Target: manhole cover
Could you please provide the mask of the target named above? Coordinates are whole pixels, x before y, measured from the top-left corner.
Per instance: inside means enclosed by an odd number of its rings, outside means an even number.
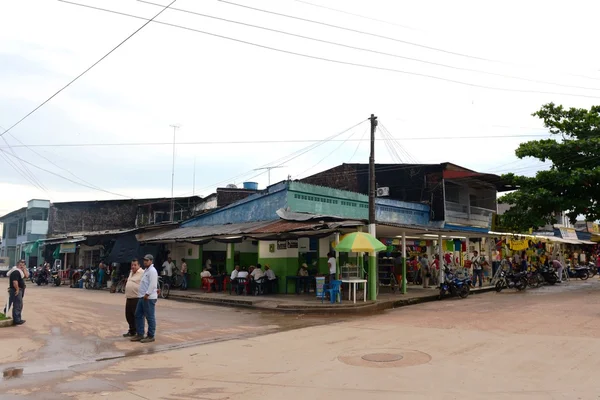
[[[403,356],[399,354],[383,353],[373,353],[371,354],[367,354],[361,357],[363,360],[373,362],[393,362],[398,361],[403,359]]]

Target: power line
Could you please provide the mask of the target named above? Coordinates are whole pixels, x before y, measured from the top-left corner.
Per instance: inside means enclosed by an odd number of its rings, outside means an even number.
[[[413,42],[387,36],[373,33],[345,27],[328,23],[290,15],[240,4],[224,0],[217,0],[219,2],[256,11],[302,21],[347,31],[388,40],[426,49],[462,57],[485,61],[496,61],[489,59],[446,50]]]
[[[10,131],[35,112],[72,84],[106,58],[136,34],[142,29],[156,18],[172,5],[177,0],[173,0],[170,4],[165,7],[159,12],[131,34],[122,41],[116,46],[85,70],[60,89],[39,105],[3,132],[0,136],[2,136]]]
[[[347,141],[340,139],[293,139],[289,140],[251,140],[229,141],[203,141],[177,142],[177,145],[221,145],[244,144],[257,144],[300,143],[323,143],[328,142]],[[100,147],[129,146],[172,146],[172,142],[126,142],[124,143],[83,143],[79,144],[75,143],[51,144],[32,144],[12,145],[13,148],[28,147],[26,148],[45,147]],[[381,139],[375,139],[378,141],[392,140],[415,141],[444,140],[479,140],[511,138],[548,138],[550,134],[531,134],[529,135],[499,135],[477,136],[431,137],[416,137]],[[348,142],[359,142],[368,141],[369,139],[360,138],[362,139],[349,139]]]
[[[331,135],[324,140],[320,140],[312,144],[269,163],[261,166],[263,168],[274,165],[282,165],[291,161],[311,151],[345,133],[363,124],[367,120],[363,120],[338,133]],[[200,189],[200,191],[207,190],[224,183],[233,181],[238,178],[249,175],[251,173],[256,172],[254,168],[252,170],[237,176],[210,185]],[[252,179],[264,174],[266,171],[262,172],[246,179]]]
[[[158,21],[152,21],[155,23],[182,29],[224,39],[235,42],[273,51],[326,62],[363,68],[397,73],[406,75],[423,77],[470,87],[492,90],[516,93],[521,93],[542,94],[558,96],[567,96],[598,99],[600,96],[595,96],[579,94],[545,91],[522,89],[515,89],[483,85],[421,73],[406,71],[392,68],[382,67],[365,64],[344,61],[301,53],[264,45],[196,29],[180,25]],[[65,3],[115,14],[143,20],[147,18],[134,15],[73,2],[65,0],[57,0]]]
[[[334,8],[321,5],[301,0],[294,0],[294,1],[321,8],[357,17],[373,21],[387,24],[399,27],[406,29],[420,31],[419,29],[385,20],[369,17]]]
[[[360,140],[357,145],[355,150],[352,156],[350,157],[349,162],[354,158],[360,146],[361,142],[363,139],[369,128],[365,128],[365,129],[362,135],[361,136]]]
[[[179,8],[171,7],[170,11],[176,11],[235,24],[268,31],[290,36],[332,45],[340,47],[372,53],[422,63],[461,71],[478,73],[493,76],[540,84],[551,85],[568,88],[572,88],[585,90],[600,91],[600,88],[590,88],[582,86],[564,84],[534,79],[499,73],[492,72],[476,69],[455,66],[396,54],[364,48],[307,36],[280,30],[229,19],[214,16],[189,10]],[[164,7],[160,4],[145,0],[136,0],[142,3]]]
[[[43,191],[47,192],[47,190],[31,172],[23,162],[19,160],[19,162],[23,170],[19,170],[15,163],[14,165],[11,164],[12,160],[10,160],[5,156],[5,160],[22,176],[35,187]],[[2,139],[6,144],[11,153],[16,156],[16,153],[4,136],[1,136]],[[4,130],[4,128],[0,127],[1,128]]]
[[[42,158],[54,166],[68,173],[75,178],[89,185],[101,190],[101,188],[89,182],[78,176],[72,172],[68,169],[62,167],[53,161],[49,158],[38,152],[29,146],[20,141],[20,140],[10,133],[9,132],[9,136],[10,136],[24,147],[28,149],[38,156]],[[4,137],[1,138],[5,141],[7,140]],[[1,125],[0,128],[5,129],[1,127]]]
[[[0,150],[3,154],[17,159],[35,168],[55,176],[73,183],[80,186],[99,191],[114,195],[131,199],[133,197],[113,192],[92,186],[75,181],[69,178],[59,174],[36,165],[30,162],[12,154],[0,148]]]

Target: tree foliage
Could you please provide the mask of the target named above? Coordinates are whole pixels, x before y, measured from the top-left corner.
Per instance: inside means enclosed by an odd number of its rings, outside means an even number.
[[[581,214],[589,221],[600,219],[600,106],[594,106],[589,109],[572,108],[568,109],[549,103],[533,114],[543,120],[546,127],[555,138],[525,142],[517,148],[516,154],[518,158],[532,157],[544,162],[549,160],[552,164],[549,170],[538,171],[534,177],[518,176],[512,173],[501,176],[506,183],[519,189],[500,198],[500,202],[513,206],[501,217],[501,224],[504,229],[520,232],[550,224],[556,223],[555,215],[564,211],[573,222]]]

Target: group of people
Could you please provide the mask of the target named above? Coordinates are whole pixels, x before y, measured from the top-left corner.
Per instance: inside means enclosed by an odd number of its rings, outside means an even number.
[[[243,291],[246,283],[249,283],[250,291],[253,294],[255,287],[263,282],[267,283],[266,287],[268,291],[274,291],[274,286],[277,279],[276,275],[269,265],[265,265],[263,272],[261,263],[256,265],[257,266],[251,265],[247,270],[236,265],[230,276],[231,285],[233,290],[234,288],[237,294],[241,294]],[[206,270],[202,272],[210,272]]]
[[[125,286],[125,293],[126,297],[125,312],[127,322],[130,330],[122,335],[134,342],[149,343],[155,341],[156,325],[155,309],[158,297],[158,273],[153,263],[154,259],[153,255],[147,254],[143,259],[143,266],[140,266],[138,259],[131,260],[131,270]],[[148,326],[147,332],[145,329],[146,321]]]
[[[181,267],[179,271],[176,266],[171,257],[168,257],[166,261],[162,264],[161,275],[162,276],[167,279],[174,283],[174,279],[175,275],[180,274],[182,279],[180,290],[187,290],[189,281],[188,267],[185,258],[181,258]]]

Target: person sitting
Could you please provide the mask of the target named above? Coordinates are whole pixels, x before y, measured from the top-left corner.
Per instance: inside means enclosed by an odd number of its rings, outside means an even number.
[[[297,281],[296,289],[296,293],[299,294],[301,290],[305,293],[309,293],[309,281],[310,283],[309,276],[308,267],[306,263],[303,263],[299,269],[297,273],[298,278]]]
[[[236,290],[236,294],[241,294],[246,286],[246,284],[248,277],[248,273],[249,272],[244,269],[239,269],[236,275],[235,286]],[[240,267],[236,268],[237,269]]]
[[[254,289],[256,288],[258,284],[262,283],[265,275],[261,268],[261,264],[257,264],[257,266],[253,268],[250,274],[251,280],[250,284],[251,286],[251,292],[254,293]]]
[[[208,278],[212,277],[212,275],[210,271],[206,268],[204,268],[200,275],[201,278]]]

